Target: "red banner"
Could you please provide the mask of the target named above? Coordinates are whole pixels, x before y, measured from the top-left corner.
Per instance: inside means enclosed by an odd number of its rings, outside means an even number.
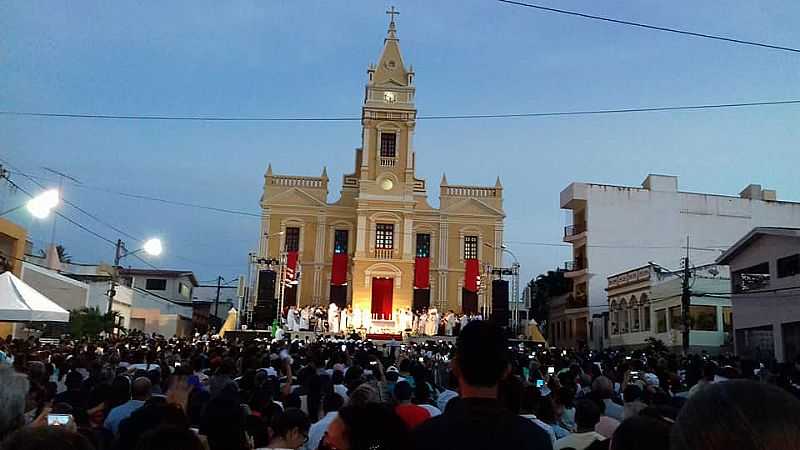
[[[430,274],[430,257],[417,257],[415,260],[414,285],[414,288],[419,289],[428,289],[430,286],[429,274]]]
[[[333,261],[331,275],[331,284],[337,286],[346,284],[347,280],[347,273],[348,255],[345,253],[335,253],[333,256]]]
[[[291,251],[287,253],[286,268],[286,275],[285,280],[287,283],[296,279],[296,274],[298,258],[298,251]]]
[[[371,314],[377,314],[379,319],[382,317],[388,321],[391,317],[392,313],[393,289],[394,280],[390,278],[372,278],[372,291]]]
[[[478,259],[466,259],[465,262],[465,268],[464,289],[471,292],[478,292],[478,279],[480,275],[479,270],[479,263]]]

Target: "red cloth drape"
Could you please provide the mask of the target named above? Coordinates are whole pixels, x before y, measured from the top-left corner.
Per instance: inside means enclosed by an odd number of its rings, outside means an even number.
[[[465,289],[471,292],[478,292],[479,263],[480,262],[476,259],[467,259],[465,262],[465,268],[464,289]]]
[[[333,255],[333,262],[331,276],[331,285],[344,285],[347,280],[347,269],[348,255],[345,253],[337,253]]]
[[[286,269],[287,267],[286,278],[289,281],[296,279],[296,275],[298,258],[298,251],[291,251],[287,253]]]
[[[415,268],[414,287],[418,289],[428,289],[430,286],[429,274],[430,266],[430,257],[416,257],[415,262]]]
[[[371,313],[380,315],[387,319],[391,318],[392,312],[393,288],[394,280],[390,278],[372,278],[372,294]]]

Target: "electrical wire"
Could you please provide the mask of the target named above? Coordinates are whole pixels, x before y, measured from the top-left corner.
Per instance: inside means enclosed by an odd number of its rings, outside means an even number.
[[[514,5],[555,13],[574,16],[588,19],[607,22],[659,31],[679,34],[702,38],[722,41],[735,44],[738,44],[791,52],[800,53],[800,49],[784,46],[777,45],[722,36],[684,30],[668,27],[659,26],[624,20],[588,14],[575,11],[564,10],[535,4],[509,0],[498,0],[499,2]]]
[[[668,106],[642,107],[631,107],[607,109],[516,113],[462,114],[420,115],[415,117],[416,120],[458,120],[481,119],[524,118],[570,116],[579,116],[655,112],[702,110],[766,106],[772,106],[800,104],[800,98],[789,100],[741,102],[728,103]],[[118,120],[169,121],[231,122],[337,122],[362,121],[362,116],[298,116],[294,117],[268,116],[254,116],[250,117],[234,116],[180,116],[158,115],[132,115],[77,113],[60,113],[27,111],[1,110],[0,115],[27,117]]]

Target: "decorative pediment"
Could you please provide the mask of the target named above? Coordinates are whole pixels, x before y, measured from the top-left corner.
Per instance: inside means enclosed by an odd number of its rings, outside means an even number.
[[[481,201],[473,198],[469,198],[458,202],[450,206],[446,209],[442,210],[442,213],[466,215],[485,216],[504,216],[504,212],[492,207]]]
[[[327,204],[310,194],[298,188],[291,188],[287,190],[276,194],[265,199],[265,203],[269,205],[279,205],[316,207],[327,206]]]

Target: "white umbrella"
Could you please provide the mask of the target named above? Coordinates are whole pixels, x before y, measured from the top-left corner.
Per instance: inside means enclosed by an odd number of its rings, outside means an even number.
[[[8,271],[0,274],[0,321],[11,322],[69,322],[69,312],[62,308]]]

